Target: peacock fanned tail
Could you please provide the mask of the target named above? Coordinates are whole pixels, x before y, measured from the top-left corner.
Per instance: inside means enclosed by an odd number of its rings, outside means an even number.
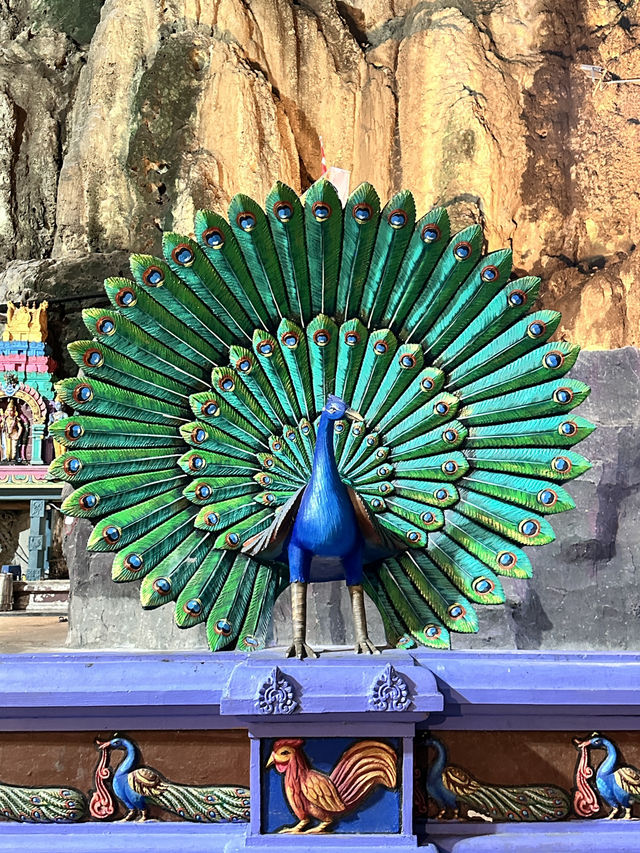
[[[366,568],[364,587],[381,613],[389,642],[396,647],[449,646],[449,631],[474,632],[479,628],[474,605],[505,602],[500,576],[529,578],[532,568],[523,546],[547,544],[555,537],[547,516],[575,506],[562,484],[591,467],[573,448],[594,426],[572,412],[590,391],[581,381],[566,378],[580,348],[552,338],[561,317],[557,312],[533,309],[540,281],[533,277],[513,278],[508,249],[484,254],[482,230],[475,224],[452,236],[446,210],[437,208],[418,219],[410,192],[397,193],[383,208],[372,185],[356,187],[343,209],[333,185],[321,179],[301,199],[279,182],[267,197],[266,211],[244,194],[232,199],[228,220],[208,210],[197,213],[194,238],[164,233],[162,258],[133,255],[130,279],[109,278],[104,284],[112,307],[83,312],[91,340],[73,342],[69,351],[82,372],[60,383],[57,390],[74,414],[50,428],[67,452],[51,464],[52,475],[78,487],[64,502],[63,512],[94,522],[89,550],[114,552],[113,580],[139,580],[145,609],[175,601],[177,624],[183,628],[205,622],[212,650],[263,647],[275,600],[289,582],[286,567],[251,548],[310,478],[318,417],[328,394],[337,394],[364,417],[363,423],[336,422],[335,453],[342,479],[362,498],[395,552]]]
[[[170,812],[186,820],[195,822],[228,823],[248,822],[250,815],[249,789],[224,786],[188,786],[165,781],[160,792],[146,796],[149,801]]]
[[[23,787],[0,784],[0,817],[8,820],[26,823],[74,823],[88,818],[88,805],[84,794],[77,790],[69,788],[43,787]]]

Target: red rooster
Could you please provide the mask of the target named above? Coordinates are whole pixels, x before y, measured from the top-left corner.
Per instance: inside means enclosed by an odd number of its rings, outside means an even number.
[[[275,766],[277,771],[284,774],[284,789],[290,807],[299,821],[295,826],[283,828],[280,832],[293,833],[319,833],[327,831],[337,820],[355,810],[378,784],[394,790],[397,782],[397,755],[391,747],[381,742],[369,740],[359,741],[344,752],[330,775],[311,768],[309,761],[302,748],[304,741],[300,739],[281,739],[275,743],[266,767]],[[313,818],[320,822],[311,828],[307,829]]]

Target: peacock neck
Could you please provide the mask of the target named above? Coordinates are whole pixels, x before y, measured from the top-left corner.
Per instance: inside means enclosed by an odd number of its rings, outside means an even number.
[[[337,489],[343,486],[335,459],[333,439],[334,435],[334,421],[329,418],[324,410],[321,415],[318,428],[310,484],[319,481],[325,487]]]
[[[116,771],[116,775],[125,775],[132,770],[136,762],[137,754],[135,746],[130,741],[122,741],[125,745],[125,756],[119,765]]]
[[[613,771],[617,762],[617,752],[615,747],[612,742],[603,738],[602,742],[606,749],[607,754],[604,760],[598,768],[597,775],[604,775]]]
[[[446,761],[446,754],[443,745],[437,739],[431,739],[426,742],[426,746],[430,746],[436,751],[436,759],[430,765],[427,778],[427,786],[431,786],[442,783],[442,776]]]

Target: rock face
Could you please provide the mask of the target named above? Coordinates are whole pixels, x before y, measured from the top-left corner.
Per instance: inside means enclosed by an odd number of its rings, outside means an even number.
[[[126,275],[128,251],[158,252],[162,229],[191,232],[194,209],[205,206],[224,211],[233,194],[241,190],[262,199],[277,177],[301,191],[320,175],[320,134],[330,163],[351,171],[352,186],[369,179],[384,198],[403,186],[413,189],[419,211],[447,203],[457,227],[477,220],[484,225],[489,249],[512,246],[515,270],[543,276],[542,305],[564,311],[560,334],[596,351],[640,345],[640,255],[635,251],[640,222],[638,125],[640,92],[636,84],[591,82],[579,65],[604,66],[610,80],[640,76],[638,4],[621,0],[237,0],[85,0],[0,0],[0,299],[47,296],[52,304],[51,329],[64,372],[71,370],[63,344],[81,335],[80,307],[106,303],[99,284],[106,275]],[[633,349],[582,356],[583,376],[600,389],[602,373],[616,377],[592,397],[593,418],[605,424],[592,440],[591,457],[609,461],[575,487],[580,509],[558,522],[559,546],[542,551],[534,583],[509,587],[514,606],[484,619],[484,638],[466,642],[518,645],[632,645],[633,618],[614,632],[615,612],[630,603],[633,529],[625,511],[634,494],[633,410],[637,383]],[[85,557],[81,524],[67,539],[78,596],[72,611],[72,639],[104,645],[123,619],[133,644],[193,643],[193,631],[178,636],[158,627],[157,613],[143,616],[150,628],[133,629],[133,590],[102,585],[101,557]],[[327,587],[315,605],[334,620],[337,640],[346,609],[341,595]],[[88,588],[99,590],[100,602],[83,611]],[[553,573],[553,559],[561,565],[562,583]],[[587,519],[592,497],[598,517]],[[630,587],[615,595],[618,581]],[[615,444],[603,437],[615,429]]]

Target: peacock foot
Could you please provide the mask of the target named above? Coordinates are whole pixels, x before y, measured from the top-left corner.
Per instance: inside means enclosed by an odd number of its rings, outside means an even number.
[[[327,831],[330,826],[331,828],[332,821],[325,821],[312,828],[306,831],[305,834],[315,834],[322,833]]]
[[[279,830],[279,834],[298,834],[303,832],[306,826],[310,823],[310,819],[304,819],[294,826],[290,827],[285,827]]]
[[[123,819],[125,821],[131,821],[136,819],[137,811],[137,809],[130,809],[126,815]]]
[[[305,658],[318,658],[318,654],[309,646],[304,641],[294,641],[287,651],[285,656],[288,658],[295,657],[299,658],[301,660]]]
[[[357,654],[380,654],[380,652],[375,646],[369,639],[368,637],[364,637],[356,642],[354,649]]]
[[[140,810],[139,817],[136,818],[136,822],[146,822],[148,819],[148,813],[146,809],[142,809],[144,810]]]
[[[613,819],[617,819],[619,815],[620,808],[616,807],[607,815],[605,819],[609,820]]]

